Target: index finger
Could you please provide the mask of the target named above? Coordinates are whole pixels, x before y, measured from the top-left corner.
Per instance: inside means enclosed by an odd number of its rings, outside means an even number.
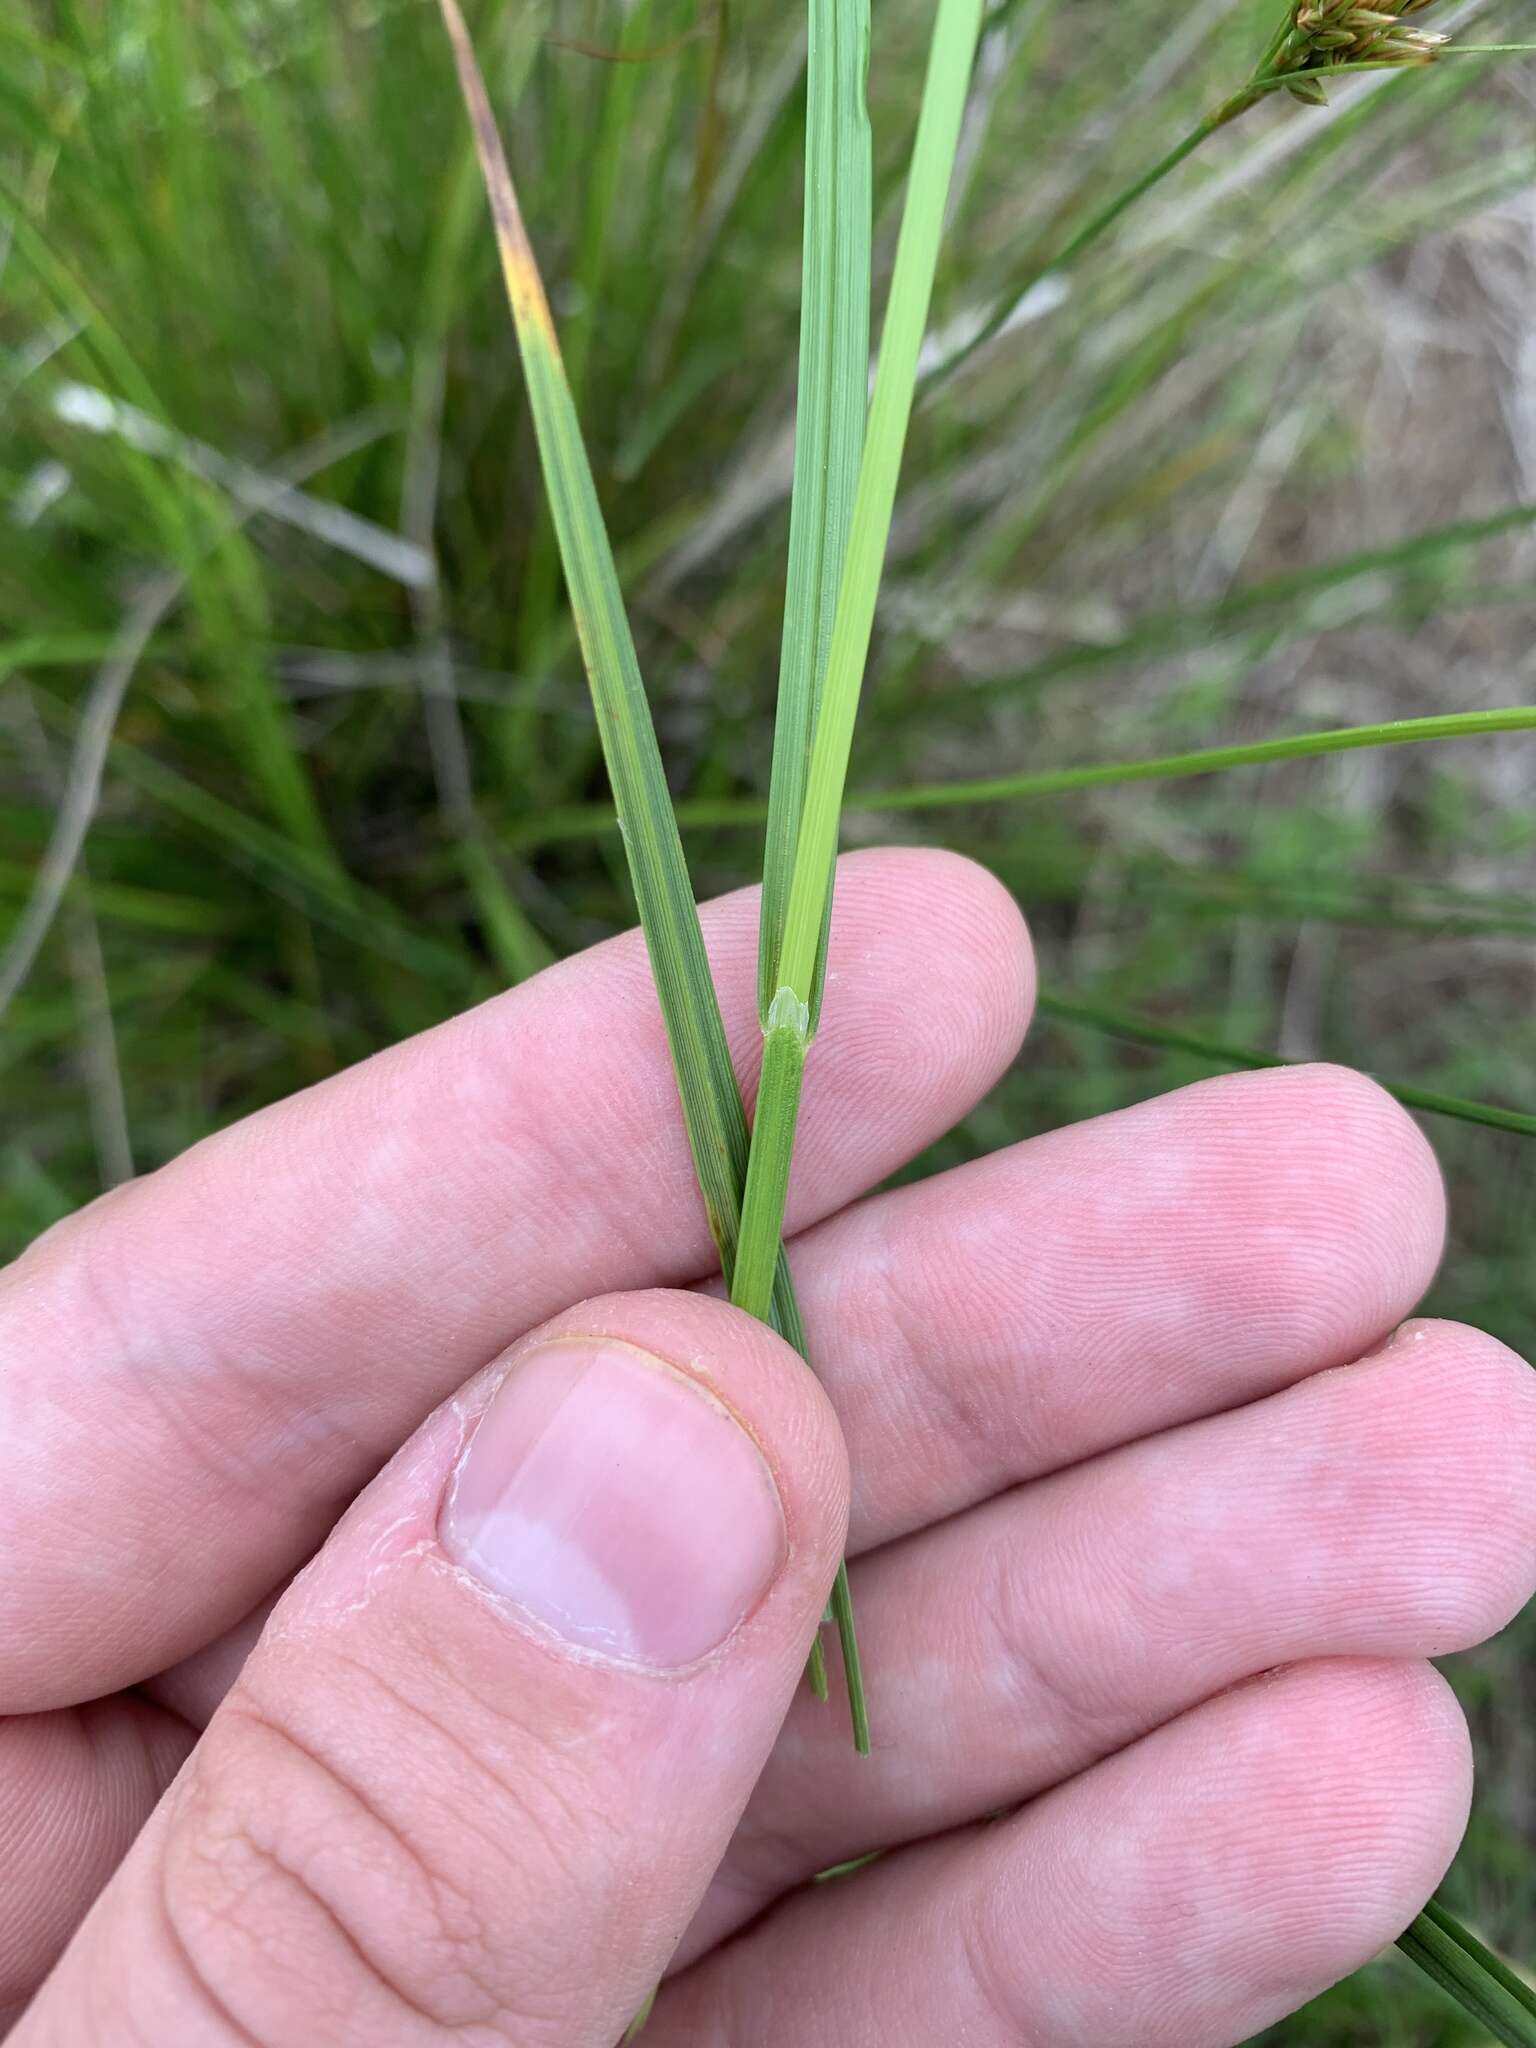
[[[0,1712],[35,1711],[131,1683],[185,1656],[244,1614],[316,1545],[344,1503],[437,1403],[520,1334],[583,1295],[692,1281],[714,1264],[642,941],[632,933],[217,1136],[48,1234],[0,1280],[0,1552]],[[796,1228],[831,1212],[902,1163],[965,1112],[1015,1054],[1027,1017],[1031,975],[1022,921],[1000,885],[963,859],[930,852],[874,852],[842,863],[832,932],[825,1025],[809,1069],[789,1221]],[[729,1036],[743,1077],[756,1071],[756,893],[720,899],[702,913]]]

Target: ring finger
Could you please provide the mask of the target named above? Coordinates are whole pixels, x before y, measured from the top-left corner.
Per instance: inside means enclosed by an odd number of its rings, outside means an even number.
[[[800,1894],[664,1988],[644,2038],[660,2048],[762,2048],[791,2039],[804,2048],[946,2040],[978,2048],[1231,2048],[1357,1968],[1400,1932],[1443,1874],[1464,1824],[1471,1775],[1465,1725],[1445,1683],[1425,1664],[1355,1661],[1299,1666],[1206,1703],[1041,1799],[1013,1819],[903,1850],[844,1883]]]

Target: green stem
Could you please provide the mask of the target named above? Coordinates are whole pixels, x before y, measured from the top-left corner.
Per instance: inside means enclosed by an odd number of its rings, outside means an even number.
[[[1536,2048],[1536,1992],[1433,1899],[1399,1940],[1398,1947],[1507,2048]]]
[[[699,918],[612,553],[559,349],[557,334],[488,97],[458,1],[439,0],[479,155],[532,410],[543,475],[642,925],[705,1214],[728,1285],[733,1277],[749,1142],[746,1116],[719,1009]],[[774,1325],[793,1348],[806,1357],[805,1333],[786,1261],[778,1256],[770,1305]],[[844,1576],[835,1593],[841,1626],[853,1627]],[[852,1695],[855,1730],[864,1726],[863,1702]],[[812,1655],[812,1681],[825,1674]]]
[[[783,1218],[808,1042],[808,1012],[790,990],[780,989],[770,1007],[764,1037],[764,1055],[730,1296],[733,1304],[762,1321],[767,1318],[780,1251]]]
[[[977,332],[923,376],[919,383],[920,394],[961,365],[998,335],[1022,300],[1047,277],[1065,270],[1116,224],[1125,213],[1199,149],[1216,132],[1253,103],[1240,94],[1204,119],[1144,174],[1119,192],[1062,247],[1023,273],[996,304]]]
[[[806,183],[800,334],[789,549],[764,859],[759,952],[759,1010],[764,1026],[782,978],[778,965],[811,751],[864,440],[868,385],[871,278],[871,137],[865,102],[869,29],[868,0],[810,0],[808,25]]]
[[[1305,79],[1322,80],[1347,74],[1418,70],[1449,57],[1536,54],[1536,45],[1448,45],[1417,62],[1400,59],[1388,62],[1354,61],[1303,71],[1271,71],[1265,68],[1276,55],[1282,36],[1273,44],[1250,83],[1206,117],[1146,172],[1121,190],[1059,249],[1021,274],[974,334],[920,379],[920,393],[951,373],[998,335],[1025,296],[1047,277],[1065,271],[1116,224],[1126,212],[1176,170],[1212,136],[1266,98]]]
[[[855,1634],[853,1604],[845,1562],[839,1565],[829,1604],[837,1628],[842,1653],[855,1749],[862,1756],[870,1752],[870,1731],[861,1664]],[[780,1247],[773,1291],[773,1323],[786,1342],[808,1362],[811,1355],[787,1260]],[[826,1674],[824,1654],[818,1637],[812,1648],[809,1670],[810,1685],[819,1698],[826,1698]],[[730,1280],[734,1284],[734,1262],[725,1268]]]
[[[915,385],[970,73],[981,25],[981,0],[941,0],[935,21],[849,533],[831,632],[785,919],[777,982],[805,1004],[813,1030],[821,996],[820,943],[832,884],[841,806],[852,739]]]
[[[848,809],[922,810],[1011,800],[1024,796],[1056,794],[1106,785],[1194,778],[1234,769],[1346,752],[1514,731],[1536,729],[1536,706],[1514,706],[1494,710],[1385,722],[1372,726],[1332,729],[1136,761],[1094,764],[974,781],[911,786],[896,790],[853,794],[848,800]]]
[[[1098,1004],[1041,992],[1036,1005],[1038,1013],[1132,1043],[1187,1053],[1224,1067],[1258,1070],[1290,1066],[1299,1063],[1277,1055],[1169,1027]],[[1405,1084],[1380,1082],[1405,1107],[1528,1136],[1536,1136],[1536,1115]]]
[[[785,991],[780,991],[770,1008],[764,1039],[764,1059],[730,1290],[731,1302],[760,1320],[769,1320],[776,1284],[786,1293],[790,1281],[780,1238],[808,1042],[806,1010]],[[831,1612],[839,1634],[856,1751],[869,1754],[870,1732],[846,1564],[841,1564],[831,1595]],[[814,1694],[827,1698],[825,1656],[819,1637],[813,1646],[809,1676]],[[796,1346],[807,1356],[802,1335]]]
[[[820,1702],[824,1704],[829,1700],[829,1681],[824,1647],[819,1634],[813,1640],[807,1666],[807,1680],[813,1695]]]
[[[849,792],[844,811],[870,813],[944,809],[1138,782],[1194,778],[1233,769],[1358,750],[1536,729],[1536,706],[1517,706],[1307,733],[1141,760],[1090,764],[980,780]],[[601,804],[554,810],[530,820],[522,832],[503,834],[503,841],[523,848],[615,830],[612,810]],[[698,829],[739,827],[761,821],[764,806],[757,800],[725,797],[685,800],[675,807],[679,826]]]
[[[1389,72],[1409,73],[1422,71],[1449,58],[1511,55],[1536,53],[1536,45],[1460,45],[1448,44],[1419,56],[1388,59],[1349,60],[1297,70],[1273,72],[1263,71],[1255,75],[1247,91],[1256,97],[1286,89],[1301,80],[1313,80],[1326,84],[1330,79],[1342,76]]]
[[[861,1756],[869,1756],[871,1745],[861,1658],[855,1630],[853,1607],[846,1560],[839,1565],[832,1593],[831,1610],[838,1634],[851,1713],[855,1750]]]
[[[776,1292],[792,1299],[789,1270],[781,1248],[783,1215],[808,1034],[805,1006],[778,1005],[780,939],[831,623],[863,443],[871,292],[871,139],[865,98],[870,23],[868,0],[809,0],[808,17],[806,140],[800,348],[789,556],[763,876],[758,983],[765,1042],[756,1141],[751,1145],[734,1266],[726,1270],[733,1302],[765,1318]],[[846,1570],[840,1567],[830,1603],[843,1646],[856,1748],[868,1752],[868,1727]],[[825,1652],[819,1634],[813,1643],[809,1679],[816,1696],[827,1698]]]
[[[981,25],[983,0],[938,0],[880,352],[820,684],[811,670],[809,752],[776,964],[763,967],[761,988],[775,990],[765,1018],[765,1060],[746,1181],[743,1233],[750,1237],[745,1293],[760,1299],[769,1247],[779,1243],[805,1054],[819,1008],[841,797],[935,267],[970,73]],[[840,1570],[831,1601],[843,1648],[857,1748],[866,1753],[869,1740],[846,1569]],[[778,1252],[778,1272],[788,1271]]]

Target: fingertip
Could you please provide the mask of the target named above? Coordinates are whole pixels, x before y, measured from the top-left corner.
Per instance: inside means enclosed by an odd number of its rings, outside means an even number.
[[[1360,1376],[1342,1382],[1351,1397],[1345,1416],[1368,1470],[1401,1475],[1401,1497],[1418,1502],[1417,1521],[1399,1549],[1399,1557],[1420,1553],[1421,1611],[1434,1619],[1436,1636],[1418,1646],[1438,1656],[1473,1647],[1506,1626],[1536,1593],[1536,1375],[1526,1361],[1488,1333],[1454,1321],[1420,1317],[1402,1324],[1379,1352],[1361,1363]]]
[[[1368,1076],[1327,1062],[1213,1076],[1119,1116],[1124,1133],[1198,1169],[1201,1236],[1182,1223],[1186,1243],[1198,1243],[1211,1285],[1222,1292],[1230,1313],[1228,1365],[1250,1344],[1262,1358],[1268,1383],[1349,1362],[1376,1345],[1411,1311],[1433,1280],[1444,1245],[1445,1197],[1438,1162],[1424,1135],[1396,1100]]]
[[[1413,1305],[1431,1285],[1444,1250],[1446,1198],[1441,1166],[1427,1137],[1403,1105],[1371,1076],[1334,1062],[1309,1062],[1248,1076],[1228,1076],[1225,1086],[1249,1089],[1274,1133],[1275,1170],[1306,1180],[1296,1190],[1347,1257],[1353,1245],[1373,1298],[1365,1304],[1363,1286],[1356,1294],[1383,1329]]]
[[[1110,1793],[1138,1844],[1135,1861],[1099,1874],[1100,1889],[1084,1893],[1082,1937],[1101,1953],[1103,1982],[1119,1982],[1142,2024],[1118,2038],[1163,2042],[1247,2038],[1364,1965],[1402,1932],[1444,1876],[1465,1828],[1472,1781],[1467,1728],[1449,1688],[1429,1664],[1407,1660],[1343,1658],[1282,1667],[1239,1685],[1160,1731],[1082,1782],[1098,1788],[1099,1819],[1110,1829]],[[1151,1941],[1156,1967],[1137,1973],[1136,1946]]]
[[[912,1025],[920,1048],[929,1029],[936,1032],[935,1054],[964,1057],[971,1085],[983,1093],[1017,1056],[1033,1011],[1037,972],[1025,917],[1013,896],[992,872],[968,856],[942,848],[896,847],[871,849],[844,856],[838,867],[853,886],[844,893],[852,915],[842,931],[835,912],[826,1001],[831,1012],[835,979],[868,963],[860,944],[869,927],[907,934],[903,965],[909,986]]]
[[[1273,1911],[1283,1917],[1289,1938],[1271,1951],[1294,1981],[1296,2003],[1348,1974],[1398,1937],[1440,1882],[1464,1834],[1472,1791],[1472,1753],[1468,1727],[1451,1687],[1432,1665],[1415,1659],[1335,1659],[1294,1668],[1281,1676],[1274,1717],[1257,1721],[1252,1734],[1258,1743],[1284,1742],[1284,1759],[1265,1785],[1273,1826],[1255,1825],[1251,1836]],[[1273,1848],[1284,1833],[1290,1844],[1280,1855]]]

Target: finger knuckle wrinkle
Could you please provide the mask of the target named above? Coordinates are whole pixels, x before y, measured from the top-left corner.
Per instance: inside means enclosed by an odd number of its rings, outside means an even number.
[[[529,1702],[532,1712],[520,1713],[521,1701],[502,1690],[488,1693],[425,1632],[411,1637],[412,1662],[425,1679],[417,1693],[408,1694],[379,1672],[362,1669],[365,1687],[380,1697],[382,1710],[393,1714],[412,1730],[417,1744],[429,1742],[476,1796],[464,1800],[499,1855],[508,1840],[517,1840],[525,1867],[537,1863],[546,1882],[589,1891],[600,1868],[623,1868],[626,1847],[620,1822],[601,1805],[594,1807],[589,1786],[579,1766],[550,1739],[536,1700]],[[515,1765],[501,1766],[497,1759],[515,1756]]]
[[[979,2038],[1013,2041],[1029,2038],[1034,2015],[1028,2014],[1021,1986],[1018,1955],[1006,1935],[999,1914],[983,1907],[961,1913],[958,1929],[958,1949],[965,1980],[971,1989],[971,2000],[982,2022],[977,2031]]]
[[[953,1308],[956,1322],[964,1323],[962,1295],[974,1276],[950,1272],[942,1257],[924,1255],[915,1260],[902,1256],[909,1248],[903,1236],[904,1215],[890,1211],[879,1260],[883,1289],[879,1308],[893,1368],[883,1375],[892,1399],[900,1404],[902,1424],[923,1438],[944,1463],[933,1475],[936,1489],[960,1476],[969,1491],[978,1492],[1003,1472],[1010,1432],[1000,1425],[995,1384],[984,1374],[944,1370],[942,1347],[935,1347],[934,1327],[943,1327]]]
[[[256,1373],[236,1354],[199,1347],[196,1370],[168,1369],[167,1361],[185,1360],[172,1313],[141,1283],[140,1260],[132,1239],[110,1227],[82,1235],[72,1249],[73,1323],[93,1332],[99,1359],[109,1360],[126,1385],[126,1397],[118,1406],[118,1425],[150,1440],[162,1432],[195,1472],[209,1477],[223,1495],[231,1489],[265,1498],[271,1483],[271,1465],[263,1447],[275,1440],[272,1431],[250,1427],[253,1417],[266,1417],[274,1398]]]
[[[352,1770],[244,1704],[224,1713],[186,1785],[162,1875],[162,1909],[174,1950],[190,1980],[212,2009],[229,2019],[224,1985],[260,1980],[313,2029],[328,2008],[350,2015],[333,2038],[349,2041],[363,2012],[382,2014],[404,2042],[435,2042],[471,2028],[500,2028],[507,2004],[490,1963],[491,1939],[471,1900],[433,1864],[389,1811],[390,1802]],[[283,2024],[272,2032],[272,2048],[298,2037]]]
[[[1073,1653],[1038,1611],[1030,1590],[1034,1575],[1015,1545],[1005,1540],[992,1544],[980,1583],[976,1633],[981,1669],[1006,1686],[1015,1724],[1031,1729],[1038,1741],[1042,1729],[1049,1729],[1052,1746],[1074,1752],[1100,1718],[1091,1701],[1061,1675],[1055,1660],[1043,1656],[1038,1645],[1053,1641],[1063,1669],[1070,1665]]]

